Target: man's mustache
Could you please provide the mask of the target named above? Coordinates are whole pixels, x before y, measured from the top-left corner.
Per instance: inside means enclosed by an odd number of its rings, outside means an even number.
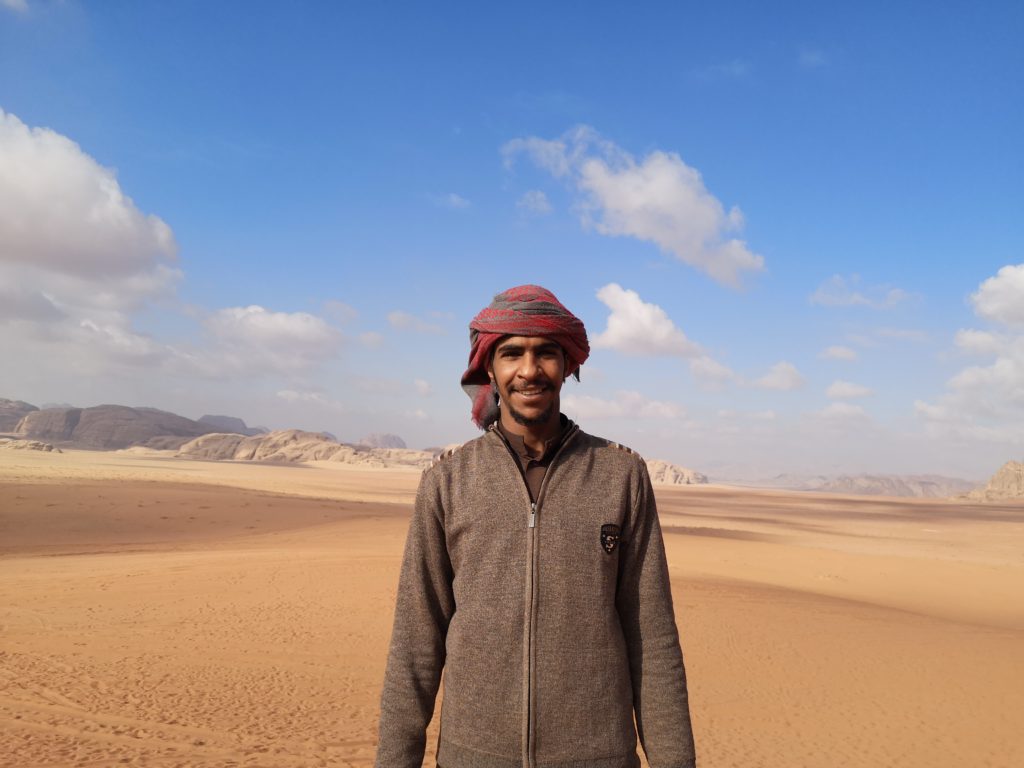
[[[520,392],[525,390],[532,391],[547,391],[553,389],[553,386],[549,383],[539,383],[528,386],[509,386],[509,392]]]

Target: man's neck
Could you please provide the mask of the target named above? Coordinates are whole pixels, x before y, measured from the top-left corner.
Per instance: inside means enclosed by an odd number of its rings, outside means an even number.
[[[509,434],[514,434],[522,437],[527,448],[532,452],[538,455],[542,455],[548,442],[559,434],[561,427],[561,417],[557,410],[552,418],[542,425],[524,425],[516,422],[512,416],[503,410],[500,416],[502,430]]]

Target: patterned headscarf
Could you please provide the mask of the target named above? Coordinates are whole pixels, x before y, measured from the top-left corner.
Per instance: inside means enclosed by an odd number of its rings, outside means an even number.
[[[488,366],[494,346],[503,336],[543,336],[551,339],[562,347],[567,357],[566,376],[573,375],[579,380],[579,368],[589,356],[589,345],[584,324],[563,306],[551,292],[541,286],[523,285],[497,294],[491,304],[480,312],[469,325],[471,347],[468,367],[461,379],[462,387],[473,402],[472,417],[475,424],[483,429],[498,418],[498,409],[488,374]]]

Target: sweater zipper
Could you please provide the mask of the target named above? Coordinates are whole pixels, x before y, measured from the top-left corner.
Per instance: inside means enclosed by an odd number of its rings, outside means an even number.
[[[535,724],[536,714],[532,705],[535,691],[533,658],[536,628],[534,617],[536,595],[538,591],[537,578],[538,574],[537,519],[540,505],[550,477],[562,452],[579,430],[579,426],[573,425],[554,454],[547,468],[535,501],[531,500],[528,527],[530,534],[530,559],[527,576],[530,589],[526,608],[527,636],[524,702],[527,722],[525,752],[523,759],[524,768],[535,768]],[[509,452],[515,466],[518,470],[529,499],[529,489],[518,458],[509,443],[495,426],[491,427]]]

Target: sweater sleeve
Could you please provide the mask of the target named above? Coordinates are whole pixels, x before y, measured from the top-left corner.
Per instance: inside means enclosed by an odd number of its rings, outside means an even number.
[[[400,575],[393,628],[382,693],[378,748],[375,765],[379,768],[419,768],[423,761],[426,739],[426,728],[432,717],[445,658],[445,641],[448,626],[455,609],[452,585],[453,572],[446,545],[443,508],[436,474],[428,470],[421,480],[408,533]]]
[[[634,505],[632,525],[622,546],[617,606],[627,645],[632,683],[635,715],[639,738],[651,768],[691,768],[696,765],[694,743],[688,704],[686,677],[674,614],[666,555],[653,491],[645,465],[641,462],[640,485]]]

